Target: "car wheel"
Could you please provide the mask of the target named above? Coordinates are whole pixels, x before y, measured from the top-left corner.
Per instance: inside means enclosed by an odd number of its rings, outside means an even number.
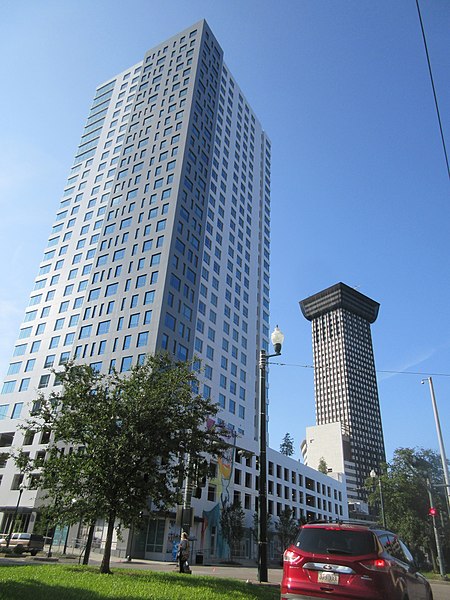
[[[427,593],[427,597],[426,595],[427,600],[433,600],[433,594],[431,589],[429,589]]]

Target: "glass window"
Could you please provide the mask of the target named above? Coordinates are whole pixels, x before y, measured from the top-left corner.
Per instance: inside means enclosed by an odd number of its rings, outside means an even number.
[[[27,312],[25,315],[24,322],[26,322],[31,321],[35,319],[37,315],[37,310],[32,310],[34,311]]]
[[[114,283],[107,286],[105,294],[105,296],[109,296],[115,294],[116,294],[118,287],[118,283]]]
[[[21,364],[23,363],[19,362],[15,362],[17,363],[11,363],[8,370],[7,375],[17,374],[20,370]]]
[[[146,282],[146,275],[140,275],[142,276],[138,276],[136,280],[136,288],[142,287],[145,286]]]
[[[21,403],[16,403],[14,406],[11,417],[13,419],[18,419],[20,416],[23,406],[23,402],[19,402]],[[28,381],[29,383],[29,378]]]
[[[25,392],[30,384],[30,379],[29,377],[25,377],[20,383],[19,392]]]
[[[54,353],[53,355],[47,355],[45,360],[44,367],[45,368],[50,368],[53,366],[55,358],[55,357]]]
[[[92,329],[92,325],[89,325],[81,327],[79,337],[79,339],[82,339],[90,337]]]
[[[59,366],[60,365],[66,364],[69,360],[70,356],[70,352],[62,352],[60,356],[59,362]]]
[[[59,310],[60,313],[67,311],[69,307],[69,301],[64,301],[62,302],[61,302]]]
[[[66,334],[64,341],[64,345],[69,345],[73,343],[75,337],[75,333],[74,332]]]
[[[129,324],[128,326],[129,328],[138,326],[139,322],[139,314],[137,313],[135,314],[130,315],[129,320]]]
[[[45,374],[47,375],[42,375],[40,378],[38,386],[39,389],[48,387],[50,376],[49,374]]]
[[[40,323],[36,328],[36,335],[38,335],[42,334],[45,330],[46,323]]]
[[[3,394],[12,393],[14,390],[16,382],[16,380],[11,380],[13,381],[4,382],[1,393]]]
[[[20,356],[24,354],[26,354],[25,353],[27,346],[26,344],[16,345],[14,351],[13,356]]]
[[[64,322],[64,318],[60,318],[56,320],[54,328],[55,331],[63,328]]]
[[[123,372],[128,371],[131,369],[132,363],[132,357],[130,356],[122,358],[121,367],[120,371]]]
[[[70,317],[69,326],[72,327],[77,325],[79,319],[79,315],[77,314],[78,315],[73,315]]]
[[[145,332],[143,332],[139,333],[137,341],[137,347],[145,346],[148,344],[148,340],[149,332],[147,331]]]
[[[146,552],[162,552],[164,540],[165,524],[165,519],[156,519],[150,521],[148,531],[146,548]]]
[[[323,549],[332,548],[337,552],[341,548],[348,556],[358,556],[373,553],[376,549],[374,535],[369,531],[360,531],[354,532],[329,529],[311,529],[305,528],[300,530],[295,545],[306,552],[319,553],[323,553]]]
[[[32,371],[35,365],[36,359],[32,358],[34,359],[29,359],[26,364],[25,368],[25,372],[27,372]]]
[[[97,334],[105,334],[109,332],[110,323],[109,319],[108,321],[104,321],[99,323],[97,330]]]

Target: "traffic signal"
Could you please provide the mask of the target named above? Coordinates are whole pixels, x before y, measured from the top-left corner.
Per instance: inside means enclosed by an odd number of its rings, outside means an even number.
[[[437,516],[437,509],[434,507],[430,507],[428,511],[428,515],[434,518],[435,517]]]

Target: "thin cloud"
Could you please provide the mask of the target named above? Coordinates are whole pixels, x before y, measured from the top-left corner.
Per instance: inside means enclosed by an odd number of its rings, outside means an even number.
[[[434,355],[443,348],[443,346],[438,348],[433,348],[423,352],[421,355],[412,359],[400,366],[389,370],[390,372],[385,372],[381,369],[376,371],[379,373],[378,377],[378,381],[385,381],[393,377],[395,377],[409,371],[416,369],[418,365],[419,365],[431,358]]]

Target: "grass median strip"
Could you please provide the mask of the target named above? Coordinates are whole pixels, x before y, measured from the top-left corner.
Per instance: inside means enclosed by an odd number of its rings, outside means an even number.
[[[229,597],[238,600],[274,600],[279,598],[279,589],[271,587],[255,585],[232,579],[222,579],[214,577],[127,570],[114,570],[112,575],[100,575],[98,570],[90,567],[59,565],[1,565],[0,570],[0,600],[101,600],[105,599],[126,600],[174,600],[222,600]]]

